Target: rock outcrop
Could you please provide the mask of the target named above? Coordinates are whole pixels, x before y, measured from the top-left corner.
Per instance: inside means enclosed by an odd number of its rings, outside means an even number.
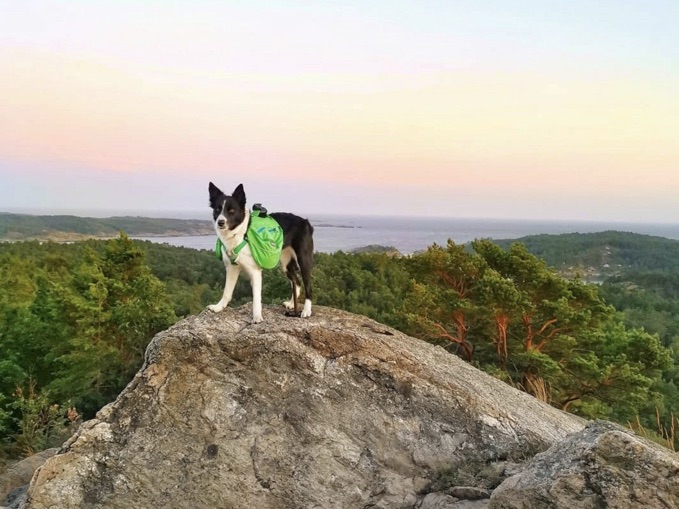
[[[624,509],[628,508],[663,509],[679,508],[679,457],[669,450],[640,438],[624,428],[608,422],[598,421],[590,424],[582,431],[557,444],[542,454],[538,454],[522,472],[508,479],[494,491],[490,500],[489,509],[585,509]]]
[[[412,508],[422,504],[435,483],[440,492],[476,475],[481,468],[500,465],[493,487],[503,480],[504,465],[525,460],[583,428],[584,422],[538,401],[473,368],[442,349],[407,336],[364,317],[318,306],[310,319],[285,318],[277,308],[265,308],[265,322],[251,325],[249,306],[216,314],[206,312],[184,320],[154,338],[147,350],[144,366],[115,402],[101,410],[95,419],[87,422],[33,477],[25,509],[152,508],[297,509]],[[487,501],[470,501],[456,507],[483,507]],[[427,507],[438,507],[431,495]],[[460,500],[447,493],[448,501]],[[448,474],[452,482],[441,484]]]

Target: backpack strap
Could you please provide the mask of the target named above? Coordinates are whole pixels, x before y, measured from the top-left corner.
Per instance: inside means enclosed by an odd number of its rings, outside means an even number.
[[[247,244],[247,237],[240,243],[234,249],[231,253],[225,250],[225,247],[220,238],[217,238],[215,249],[216,255],[218,259],[222,260],[223,252],[225,252],[232,264],[237,264],[236,260],[240,252]]]

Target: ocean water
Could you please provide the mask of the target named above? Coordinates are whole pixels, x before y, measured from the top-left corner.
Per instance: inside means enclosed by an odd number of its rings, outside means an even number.
[[[612,230],[631,232],[679,239],[679,224],[657,224],[598,222],[532,221],[485,219],[420,218],[352,216],[322,216],[318,215],[309,217],[314,229],[314,242],[316,251],[330,253],[341,250],[346,251],[369,245],[393,246],[405,255],[423,250],[433,243],[445,244],[449,238],[458,243],[465,243],[478,238],[511,239],[535,234],[588,233]],[[145,240],[198,249],[214,250],[216,235],[207,236],[161,237],[145,238]]]

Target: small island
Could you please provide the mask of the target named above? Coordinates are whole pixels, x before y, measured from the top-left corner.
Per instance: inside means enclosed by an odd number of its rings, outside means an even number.
[[[402,256],[402,254],[397,248],[392,246],[374,245],[366,245],[368,246],[359,247],[351,250],[350,253],[355,254],[368,253],[375,254],[373,253],[385,254],[391,256]]]

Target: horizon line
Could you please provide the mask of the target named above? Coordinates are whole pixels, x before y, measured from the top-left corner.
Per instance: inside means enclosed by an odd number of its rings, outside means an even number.
[[[297,213],[297,215],[313,219],[313,216],[351,218],[388,219],[437,220],[466,221],[482,221],[504,223],[520,222],[531,223],[570,223],[593,224],[646,225],[665,226],[679,226],[679,221],[638,221],[619,219],[546,218],[541,219],[529,218],[523,218],[476,216],[445,216],[414,214],[404,215],[376,213],[352,214],[325,212]],[[202,209],[176,209],[172,210],[152,209],[137,210],[115,209],[59,209],[55,208],[43,209],[32,207],[10,207],[5,210],[0,210],[0,214],[13,215],[21,215],[37,217],[62,216],[69,216],[87,219],[108,219],[122,217],[135,218],[185,220],[201,220],[210,221],[209,212],[203,217],[182,217],[172,216],[172,214],[191,215],[202,214]]]

